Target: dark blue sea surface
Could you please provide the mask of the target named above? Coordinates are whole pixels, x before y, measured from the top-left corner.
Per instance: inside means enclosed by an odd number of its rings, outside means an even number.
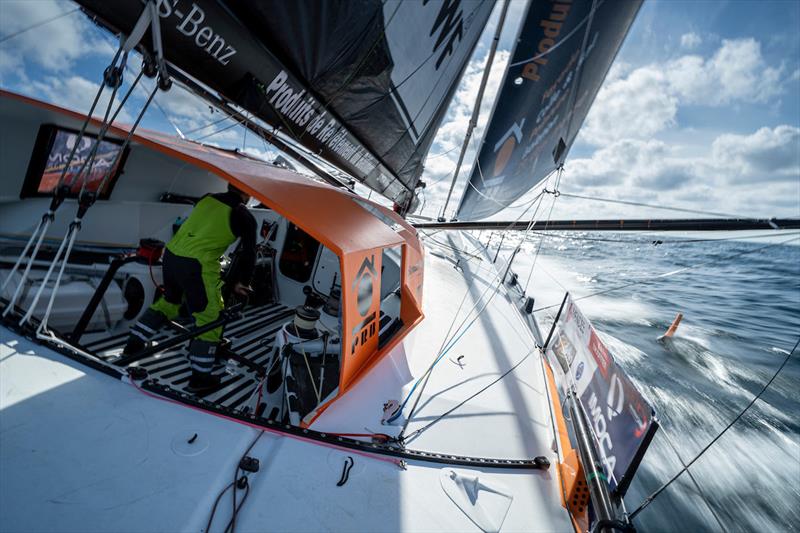
[[[536,308],[557,305],[538,314],[541,323],[549,324],[566,289],[577,298],[636,281],[642,282],[577,302],[612,350],[616,358],[654,406],[662,426],[649,449],[625,501],[629,512],[682,468],[677,456],[688,463],[746,406],[773,374],[800,337],[800,237],[796,232],[742,242],[734,239],[692,242],[687,239],[715,238],[720,235],[607,233],[531,234],[512,265],[524,288],[540,241],[542,246],[526,293],[536,297]],[[720,529],[711,507],[726,531],[798,531],[800,522],[800,348],[760,400],[689,469],[697,485],[685,473],[656,498],[634,521],[640,532],[715,531]],[[666,342],[658,341],[679,311],[685,317],[674,338]],[[502,253],[505,257],[516,244],[513,237],[505,239]],[[662,277],[657,276],[687,267],[691,269]],[[485,244],[490,236],[485,231],[480,239]],[[773,244],[795,238],[791,244]]]

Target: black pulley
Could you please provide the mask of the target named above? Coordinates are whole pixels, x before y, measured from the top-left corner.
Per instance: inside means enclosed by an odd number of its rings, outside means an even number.
[[[142,68],[142,72],[146,77],[151,79],[155,77],[158,73],[158,69],[156,63],[150,54],[146,53],[143,56]]]
[[[165,92],[169,91],[172,86],[172,79],[166,76],[160,75],[158,78],[158,85],[159,89]]]
[[[110,66],[105,69],[103,76],[105,85],[111,88],[117,88],[122,85],[123,77],[123,73],[122,68],[114,66]]]

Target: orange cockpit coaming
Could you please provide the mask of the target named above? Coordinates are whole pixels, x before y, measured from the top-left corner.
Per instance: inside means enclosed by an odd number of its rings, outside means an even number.
[[[423,250],[415,229],[391,210],[345,191],[312,180],[295,172],[267,164],[242,155],[140,128],[131,137],[131,146],[142,146],[211,173],[247,192],[266,206],[303,230],[331,251],[338,257],[342,280],[342,347],[338,397],[351,388],[386,354],[394,348],[422,318]],[[401,248],[400,311],[401,326],[384,345],[379,347],[379,329],[381,298],[381,264],[384,250]],[[0,96],[49,112],[68,121],[84,120],[84,116],[76,112],[20,95],[0,90]],[[114,124],[108,131],[108,135],[124,138],[128,133],[127,127]],[[333,400],[315,409],[306,419],[308,424],[330,404]],[[90,119],[90,129],[99,127],[99,120]]]
[[[325,184],[319,183],[297,173],[170,137],[144,132],[142,137],[174,151],[177,156],[202,166],[245,191],[319,241],[338,257],[342,276],[342,347],[338,397],[354,386],[381,358],[392,350],[422,319],[423,248],[415,229],[390,209]],[[379,347],[382,256],[385,249],[401,247],[400,316],[402,325],[385,345]],[[304,425],[310,424],[334,399],[318,407],[304,419]]]

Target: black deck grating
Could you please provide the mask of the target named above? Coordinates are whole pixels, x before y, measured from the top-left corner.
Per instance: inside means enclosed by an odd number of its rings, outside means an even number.
[[[277,333],[293,314],[293,310],[281,305],[270,305],[246,310],[242,317],[226,327],[224,334],[232,343],[232,351],[257,364],[265,364],[273,350],[274,341]],[[133,364],[147,370],[150,377],[178,390],[183,389],[189,379],[191,372],[186,352],[186,344],[153,355]],[[258,379],[254,372],[240,364],[233,362],[228,365],[229,373],[223,376],[219,389],[205,396],[205,399],[229,408],[237,408],[248,399],[255,389]],[[127,332],[93,340],[84,345],[98,355],[109,360],[117,355],[127,340]],[[159,333],[153,340],[162,341],[170,337],[174,332],[167,330]]]

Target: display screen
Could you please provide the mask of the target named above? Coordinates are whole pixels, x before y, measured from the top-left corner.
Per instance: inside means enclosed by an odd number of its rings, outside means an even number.
[[[98,193],[99,198],[107,199],[125,158],[119,156],[123,146],[120,141],[105,139],[100,142],[93,159],[78,177],[78,174],[85,163],[89,160],[97,142],[96,135],[85,134],[81,139],[78,132],[50,125],[41,127],[21,196],[48,196],[56,189],[63,172],[63,184],[69,186],[68,197],[77,197],[85,183],[85,190]],[[97,190],[107,175],[108,177],[102,191]],[[75,151],[71,161],[69,156],[74,147]]]

